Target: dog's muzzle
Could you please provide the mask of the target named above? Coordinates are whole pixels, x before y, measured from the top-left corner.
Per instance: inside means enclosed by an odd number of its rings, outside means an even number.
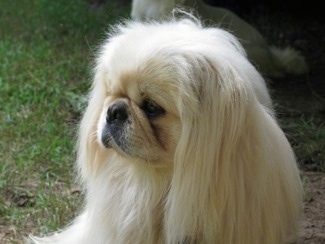
[[[106,124],[102,132],[101,138],[102,142],[105,147],[109,148],[112,146],[112,142],[120,147],[125,144],[125,139],[124,141],[125,135],[124,136],[125,131],[125,127],[129,119],[129,115],[128,106],[124,101],[117,101],[117,102],[109,106],[107,110],[106,119]]]

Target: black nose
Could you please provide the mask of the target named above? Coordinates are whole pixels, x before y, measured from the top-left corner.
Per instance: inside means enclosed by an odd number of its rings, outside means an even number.
[[[108,109],[106,119],[107,123],[118,122],[123,122],[127,120],[128,116],[127,106],[125,103],[121,102],[111,105]]]

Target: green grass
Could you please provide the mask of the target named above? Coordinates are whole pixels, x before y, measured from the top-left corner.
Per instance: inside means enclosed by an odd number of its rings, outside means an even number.
[[[27,233],[44,233],[55,230],[70,221],[81,204],[81,197],[74,183],[73,164],[75,160],[74,149],[75,132],[79,118],[79,114],[82,103],[82,95],[86,93],[90,84],[91,65],[96,48],[103,39],[109,26],[122,18],[129,17],[130,6],[117,5],[116,1],[109,1],[98,9],[92,8],[86,0],[73,1],[57,0],[53,1],[45,0],[14,0],[12,1],[0,1],[0,154],[0,243],[19,243]]]
[[[287,134],[287,136],[296,154],[300,166],[303,170],[312,171],[321,171],[325,172],[325,122],[321,116],[317,115],[301,115],[300,118],[287,118],[286,120],[282,120],[282,127]]]

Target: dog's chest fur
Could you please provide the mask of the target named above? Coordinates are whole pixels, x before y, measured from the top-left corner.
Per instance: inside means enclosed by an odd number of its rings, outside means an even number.
[[[112,243],[165,243],[164,236],[164,217],[165,199],[168,191],[169,177],[165,174],[161,175],[156,173],[151,168],[149,172],[138,173],[136,168],[128,165],[128,168],[116,167],[112,167],[110,172],[106,171],[101,172],[93,183],[88,189],[88,209],[94,210],[89,212],[90,225],[92,229],[90,232],[108,239]]]

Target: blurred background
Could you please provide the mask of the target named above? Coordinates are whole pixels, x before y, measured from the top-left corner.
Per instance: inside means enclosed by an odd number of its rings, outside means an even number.
[[[51,232],[69,223],[82,206],[82,194],[75,180],[74,164],[75,158],[74,148],[76,131],[79,120],[86,103],[86,95],[91,83],[93,62],[99,45],[104,40],[111,25],[130,16],[131,0],[76,0],[72,1],[58,0],[0,0],[0,243],[22,243],[23,237],[30,233],[39,234]],[[206,0],[205,2],[215,6],[228,8],[258,29],[272,46],[293,46],[305,56],[310,69],[309,74],[297,77],[292,76],[279,79],[267,79],[281,126],[286,133],[296,153],[306,190],[305,203],[305,218],[301,223],[301,231],[298,243],[325,243],[325,41],[324,14],[319,2],[313,1],[276,0],[272,1],[260,0]]]

